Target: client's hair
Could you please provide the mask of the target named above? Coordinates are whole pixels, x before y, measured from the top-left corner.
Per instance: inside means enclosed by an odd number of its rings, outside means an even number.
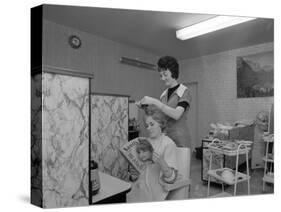
[[[164,131],[166,127],[167,123],[167,121],[168,117],[160,110],[155,106],[151,105],[148,106],[144,109],[145,113],[144,122],[147,117],[153,117],[151,118],[160,124],[160,126],[161,130]]]

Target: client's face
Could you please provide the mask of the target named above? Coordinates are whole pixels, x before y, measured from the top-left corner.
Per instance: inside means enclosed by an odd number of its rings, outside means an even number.
[[[160,135],[162,131],[161,130],[160,124],[156,121],[150,116],[148,116],[145,121],[145,125],[148,132],[150,138],[156,138]]]
[[[150,151],[148,150],[139,150],[138,155],[139,159],[144,162],[152,159],[152,155]]]

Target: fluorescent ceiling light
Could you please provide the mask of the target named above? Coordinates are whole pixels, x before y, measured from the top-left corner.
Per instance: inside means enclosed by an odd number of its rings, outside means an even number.
[[[217,16],[215,17],[184,28],[176,31],[176,37],[181,40],[184,40],[199,36],[205,34],[235,25],[245,22],[250,21],[255,19],[256,18],[247,17],[227,16]]]

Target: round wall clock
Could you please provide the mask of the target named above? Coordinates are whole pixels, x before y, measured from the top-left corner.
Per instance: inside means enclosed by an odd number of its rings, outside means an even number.
[[[81,48],[80,47],[82,43],[81,40],[78,36],[74,35],[72,35],[70,36],[68,41],[71,47],[75,49]]]

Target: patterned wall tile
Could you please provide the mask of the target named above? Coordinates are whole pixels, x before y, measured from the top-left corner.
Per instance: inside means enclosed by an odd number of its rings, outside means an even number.
[[[92,159],[98,162],[100,170],[113,176],[126,180],[127,178],[127,172],[128,164],[126,160],[121,154],[119,150],[121,146],[128,142],[128,97],[117,96],[99,95],[91,95],[91,159]]]
[[[42,74],[36,74],[31,77],[31,203],[36,205],[42,208]]]
[[[88,181],[89,153],[89,79],[67,76],[56,74],[44,73],[42,78],[43,86],[42,97],[43,95],[43,117],[42,153],[43,161],[43,206],[48,208],[55,207],[78,206],[89,204],[88,200],[89,196],[88,191],[89,185]]]

